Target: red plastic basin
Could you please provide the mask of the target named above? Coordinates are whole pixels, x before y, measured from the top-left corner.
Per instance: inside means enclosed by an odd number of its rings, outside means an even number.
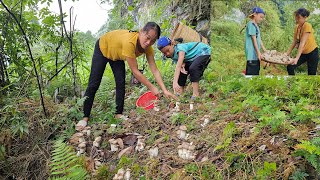
[[[145,110],[149,110],[154,108],[155,100],[158,100],[158,97],[152,94],[151,91],[149,91],[140,96],[136,102],[136,106],[139,107],[141,107],[145,109]]]

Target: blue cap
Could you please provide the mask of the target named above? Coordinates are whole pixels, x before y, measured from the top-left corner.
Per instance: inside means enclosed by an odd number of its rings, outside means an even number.
[[[157,42],[157,48],[160,50],[166,46],[171,44],[171,42],[170,38],[166,37],[167,36],[162,36],[162,38],[161,36]]]
[[[261,13],[265,15],[265,13],[262,8],[258,7],[254,7],[251,11],[251,15],[250,16],[255,13]]]

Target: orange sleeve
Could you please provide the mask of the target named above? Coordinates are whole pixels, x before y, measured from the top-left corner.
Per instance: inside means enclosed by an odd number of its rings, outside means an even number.
[[[136,58],[135,52],[135,48],[134,44],[126,42],[123,42],[122,53],[123,56],[131,58]]]
[[[306,33],[311,33],[312,31],[312,25],[309,23],[305,23],[304,27],[303,28],[303,33],[308,32]]]

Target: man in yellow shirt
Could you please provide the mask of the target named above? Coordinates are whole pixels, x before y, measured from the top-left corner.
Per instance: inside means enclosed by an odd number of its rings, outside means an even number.
[[[318,52],[318,48],[314,35],[314,31],[310,23],[306,22],[307,17],[310,15],[310,12],[304,8],[299,8],[298,10],[294,12],[295,16],[296,24],[297,24],[294,31],[294,36],[293,41],[290,47],[287,52],[287,55],[290,55],[294,47],[295,49],[295,46],[298,50],[296,57],[291,61],[291,65],[287,65],[287,70],[289,75],[295,75],[295,71],[294,73],[295,68],[306,62],[307,62],[308,71],[308,75],[316,75],[318,62],[319,60]]]
[[[80,120],[76,126],[76,130],[81,130],[86,126],[89,119],[91,110],[96,92],[99,88],[104,71],[107,63],[109,63],[115,78],[116,88],[116,107],[115,118],[124,118],[123,111],[125,92],[125,62],[126,60],[134,76],[151,91],[155,95],[159,97],[160,93],[157,87],[155,86],[138,70],[137,57],[145,54],[147,60],[151,71],[153,74],[156,81],[160,87],[165,97],[167,98],[171,97],[177,99],[172,93],[167,90],[164,84],[159,71],[155,63],[154,56],[154,49],[151,47],[159,37],[161,33],[160,27],[155,22],[148,22],[139,32],[135,32],[127,30],[117,30],[109,32],[102,36],[100,38],[96,43],[92,59],[92,64],[88,86],[85,93],[86,99],[84,103],[84,116],[82,120]]]

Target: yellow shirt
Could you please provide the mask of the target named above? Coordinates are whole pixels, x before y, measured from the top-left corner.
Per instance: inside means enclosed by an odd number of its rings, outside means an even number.
[[[102,53],[105,57],[114,61],[118,60],[122,60],[125,61],[127,57],[131,58],[135,58],[143,54],[143,53],[135,53],[136,51],[136,47],[138,39],[138,32],[130,32],[127,30],[113,30],[115,31],[108,32],[102,36],[100,38],[99,43],[100,49]],[[153,47],[149,46],[144,52],[147,56],[152,55],[154,55]]]
[[[294,33],[294,37],[299,41],[302,37],[303,33],[308,32],[306,33],[310,33],[310,34],[307,40],[303,49],[302,54],[307,54],[311,52],[317,47],[318,47],[316,42],[315,39],[314,35],[314,31],[311,24],[307,22],[305,22],[302,27],[300,31],[300,29],[298,29],[298,25],[296,25]]]

